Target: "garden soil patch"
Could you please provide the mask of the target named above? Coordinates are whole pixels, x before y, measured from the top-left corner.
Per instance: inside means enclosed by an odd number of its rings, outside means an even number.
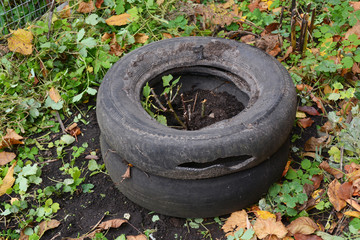
[[[187,130],[197,130],[215,123],[235,116],[244,109],[244,105],[236,99],[236,97],[226,92],[215,92],[208,90],[192,90],[183,93],[183,102],[180,96],[176,97],[172,105],[175,111],[180,118],[187,126]],[[179,126],[179,124],[172,114],[168,113],[166,115],[168,122],[168,126]],[[184,114],[184,104],[185,106],[185,110],[186,114]]]

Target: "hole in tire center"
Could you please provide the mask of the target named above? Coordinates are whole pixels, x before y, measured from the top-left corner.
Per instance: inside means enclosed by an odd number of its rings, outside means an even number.
[[[171,74],[174,80],[180,77],[178,85],[181,84],[179,92],[171,104],[179,119],[186,125],[186,129],[182,126],[171,111],[159,113],[167,118],[167,126],[177,129],[184,130],[197,130],[223,120],[231,118],[237,115],[248,105],[250,97],[247,92],[250,92],[250,88],[246,82],[233,74],[217,68],[200,66],[194,66],[196,67],[176,68],[168,70],[148,81],[150,86],[154,91],[158,99],[165,108],[169,109],[166,98],[161,94],[164,90],[162,83],[162,77]],[[242,85],[241,89],[232,82],[233,77],[237,79]],[[157,108],[161,108],[155,98],[151,101]],[[156,112],[156,108],[151,108],[152,112]],[[183,94],[184,102],[179,95]],[[176,88],[173,88],[173,95],[176,91]],[[186,114],[184,114],[184,104]]]
[[[225,167],[229,168],[237,166],[240,163],[246,160],[251,158],[253,156],[247,155],[243,155],[234,157],[221,158],[217,159],[211,162],[202,163],[194,162],[189,162],[178,165],[178,167],[183,168],[198,169],[198,170],[207,168],[218,165],[218,166]]]

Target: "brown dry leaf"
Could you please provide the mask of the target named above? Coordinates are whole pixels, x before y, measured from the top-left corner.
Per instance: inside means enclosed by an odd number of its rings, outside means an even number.
[[[338,194],[338,195],[340,199],[346,200],[351,198],[353,194],[354,190],[353,186],[350,182],[346,182],[342,184],[341,185],[339,189]]]
[[[293,51],[293,49],[291,45],[287,50],[284,56],[278,60],[281,62],[287,59],[289,56]]]
[[[358,1],[351,1],[349,2],[350,6],[354,8],[354,11],[356,11],[360,10],[360,2]]]
[[[19,29],[11,33],[13,34],[11,36],[11,37],[7,39],[8,43],[8,47],[10,51],[16,52],[20,53],[24,55],[29,55],[33,52],[33,47],[32,43],[33,37],[32,33],[23,29]]]
[[[245,229],[247,226],[247,222],[248,216],[245,210],[240,210],[242,211],[233,212],[230,217],[226,220],[225,224],[222,226],[222,230],[225,232],[226,236],[234,236],[234,233],[240,229],[241,228]]]
[[[264,219],[258,218],[255,223],[253,227],[254,231],[258,238],[263,239],[267,237],[269,238],[274,237],[280,238],[280,239],[285,237],[288,232],[286,228],[281,221],[276,222],[276,220],[272,218]]]
[[[346,175],[347,178],[349,182],[353,182],[358,179],[360,178],[360,170],[356,170]]]
[[[15,159],[16,155],[15,153],[9,152],[0,152],[0,166],[6,165],[6,164],[10,162],[14,159]]]
[[[306,235],[298,233],[294,235],[295,240],[323,240],[322,238],[316,235]]]
[[[122,177],[122,181],[125,181],[123,180],[127,179],[131,178],[131,169],[130,171],[131,167],[129,164],[128,164],[126,172],[120,177]]]
[[[161,6],[159,5],[163,4],[164,0],[158,0],[156,1],[157,5]]]
[[[343,173],[339,170],[331,167],[328,163],[329,162],[324,161],[319,165],[319,169],[320,168],[324,170],[335,177],[337,179],[339,179],[343,177]]]
[[[259,8],[259,2],[261,1],[258,0],[256,0],[252,2],[248,5],[248,9],[252,12],[257,8]]]
[[[109,25],[118,26],[122,26],[127,24],[131,22],[130,17],[131,19],[131,15],[127,13],[122,13],[124,14],[116,15],[112,16],[106,20],[106,23]]]
[[[168,39],[173,38],[171,34],[167,33],[162,33],[163,37],[163,39]]]
[[[148,40],[149,36],[143,33],[137,33],[137,35],[136,33],[134,37],[135,39],[135,43],[144,43]]]
[[[360,170],[360,165],[353,162],[349,164],[344,166],[344,171],[345,169],[346,173],[350,173],[354,172],[358,170]]]
[[[360,212],[356,211],[348,211],[343,214],[351,217],[353,217],[360,218]]]
[[[323,175],[313,175],[311,179],[309,179],[313,182],[314,190],[315,190],[319,188],[322,181],[324,177]]]
[[[61,97],[58,91],[53,87],[49,90],[49,95],[52,100],[56,103],[58,103],[60,101]]]
[[[302,91],[311,91],[313,88],[310,86],[306,84],[300,84],[296,85],[297,90]]]
[[[312,152],[305,152],[301,154],[303,155],[301,156],[306,157],[310,157],[315,159],[316,157],[316,153]]]
[[[324,94],[328,94],[332,93],[332,90],[330,86],[329,85],[325,85],[324,88],[323,92],[324,90]]]
[[[218,6],[225,9],[229,8],[235,4],[234,0],[228,0],[226,3],[222,4],[221,4]]]
[[[346,206],[346,202],[338,197],[338,192],[341,185],[336,178],[329,184],[328,188],[328,192],[327,193],[329,197],[329,201],[331,202],[334,207],[335,210],[339,212],[340,211]]]
[[[327,113],[326,112],[320,99],[316,97],[311,93],[310,95],[313,102],[314,101],[317,105],[317,107],[321,110],[322,110],[323,113]]]
[[[246,35],[240,38],[241,42],[247,43],[254,42],[255,40],[255,36],[253,35]]]
[[[312,124],[315,122],[310,118],[305,118],[301,119],[298,119],[297,123],[299,127],[304,128],[306,128],[312,126]]]
[[[2,141],[0,143],[0,149],[7,147],[11,147],[13,145],[20,144],[24,144],[24,142],[23,141],[19,141],[23,139],[23,137],[19,135],[12,129],[6,129],[7,133],[6,135],[2,137]]]
[[[101,8],[101,6],[104,1],[105,0],[96,0],[95,6],[98,8]]]
[[[141,234],[140,235],[134,236],[130,235],[132,236],[127,236],[126,239],[129,240],[147,240],[147,237],[145,235]]]
[[[321,125],[320,131],[327,133],[331,132],[333,131],[333,127],[331,122],[329,121],[327,121],[322,127]]]
[[[90,2],[80,2],[79,6],[77,10],[78,12],[83,13],[89,13],[94,11],[95,9],[94,4],[92,0],[88,1]]]
[[[265,219],[272,218],[276,219],[276,215],[270,212],[261,210],[257,210],[256,213],[255,213],[258,218]]]
[[[121,219],[114,219],[110,220],[103,222],[102,223],[98,225],[97,229],[104,230],[106,230],[112,228],[119,228],[123,223],[127,223],[127,220]]]
[[[13,176],[14,171],[14,167],[15,167],[17,162],[15,162],[8,170],[8,171],[5,177],[3,178],[2,183],[0,186],[0,196],[4,195],[9,188],[11,188],[15,181],[15,178]]]
[[[352,72],[355,74],[359,74],[360,72],[360,68],[358,63],[354,62],[353,66],[352,67]]]
[[[71,6],[67,5],[59,12],[60,19],[61,18],[65,19],[70,17],[71,16],[71,12],[70,7]]]
[[[353,196],[360,196],[360,179],[356,179],[352,184],[353,184],[354,191]]]
[[[76,136],[80,135],[81,134],[81,130],[78,126],[77,123],[74,123],[65,129],[68,133],[76,138]]]
[[[348,200],[344,200],[355,209],[360,212],[360,206],[358,202],[352,199],[346,199]]]
[[[356,34],[359,38],[360,36],[360,21],[357,21],[357,23],[345,33],[345,39],[348,39],[349,36],[353,34]]]
[[[312,137],[308,140],[306,142],[304,147],[305,151],[311,151],[315,152],[320,146],[324,146],[326,143],[326,139],[327,141],[328,137],[327,135],[319,138]]]
[[[319,116],[320,114],[314,107],[308,106],[300,106],[299,105],[298,110],[306,113],[313,116]]]
[[[317,225],[311,218],[307,217],[300,217],[289,223],[291,224],[287,226],[287,228],[290,234],[293,235],[298,233],[307,235],[310,234],[314,233],[316,230],[320,230],[319,229]]]
[[[265,51],[269,54],[273,56],[276,56],[281,50],[279,46],[280,46],[279,39],[278,35],[273,35],[269,34],[263,36],[259,39],[256,41],[255,46]]]
[[[44,221],[39,224],[39,228],[38,235],[41,236],[43,235],[45,231],[56,228],[57,227],[60,225],[60,221],[53,219],[49,221]]]
[[[274,57],[278,55],[281,51],[281,47],[280,49],[279,44],[277,44],[272,50],[268,51],[268,54]]]

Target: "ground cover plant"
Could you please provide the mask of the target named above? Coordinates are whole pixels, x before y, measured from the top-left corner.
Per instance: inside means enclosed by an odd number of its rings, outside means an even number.
[[[360,3],[342,0],[316,1],[299,0],[241,1],[117,0],[71,1],[59,12],[49,13],[40,19],[0,37],[0,166],[0,237],[6,239],[241,239],[360,239],[360,206],[358,202],[360,185],[360,113],[359,106],[360,92],[359,69],[360,55]],[[296,86],[299,100],[297,118],[291,138],[291,155],[282,179],[271,187],[267,195],[255,205],[227,216],[205,219],[182,219],[167,217],[147,210],[133,204],[116,190],[106,172],[99,150],[98,134],[94,109],[97,90],[105,73],[120,57],[136,48],[153,41],[181,36],[216,36],[244,42],[262,49],[279,60],[289,71]]]

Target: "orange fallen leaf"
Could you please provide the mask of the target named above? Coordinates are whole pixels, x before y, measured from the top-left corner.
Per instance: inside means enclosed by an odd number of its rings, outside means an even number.
[[[338,197],[338,192],[341,185],[338,181],[339,180],[334,179],[329,185],[327,195],[328,193],[329,200],[334,207],[335,210],[339,212],[340,211],[346,206],[346,202]]]
[[[19,135],[12,129],[6,129],[7,133],[6,135],[2,137],[2,141],[0,143],[0,149],[3,148],[8,147],[8,148],[12,146],[12,145],[23,144],[25,143],[23,141],[19,141],[23,139],[23,137]]]
[[[39,224],[39,226],[38,235],[41,236],[43,235],[45,231],[56,228],[57,227],[60,225],[60,221],[53,219],[49,221],[44,221]]]
[[[360,211],[360,206],[358,202],[352,199],[346,199],[348,200],[344,200],[355,209],[358,211]]]
[[[324,94],[328,94],[332,93],[332,90],[330,86],[329,85],[325,85],[324,88],[323,92],[324,90]]]
[[[251,11],[249,12],[253,12],[256,8],[259,8],[259,0],[256,0],[252,2],[248,5],[248,9]]]
[[[61,97],[58,91],[53,87],[49,90],[49,95],[52,100],[56,103],[58,103],[60,101]]]
[[[314,122],[311,118],[304,118],[302,119],[298,119],[298,121],[297,122],[299,127],[304,128],[310,127]]]
[[[311,218],[307,217],[299,217],[290,223],[287,227],[288,230],[291,235],[297,234],[298,233],[308,235],[313,233],[317,230],[319,230],[318,226],[317,225]]]
[[[133,235],[127,236],[126,237],[127,240],[147,240],[148,239],[145,235],[141,234],[140,235],[134,236]]]
[[[360,218],[360,212],[356,211],[346,211],[344,214],[344,215],[352,217]]]
[[[127,13],[122,13],[124,14],[116,15],[112,16],[106,20],[106,23],[109,25],[116,26],[120,26],[125,25],[131,22],[130,18],[131,16],[131,15]]]
[[[238,230],[242,228],[245,229],[247,226],[247,222],[248,216],[245,210],[240,210],[242,211],[233,212],[230,217],[226,220],[225,224],[222,226],[222,230],[225,232],[226,236],[234,236],[234,233],[238,231]]]
[[[286,165],[282,174],[282,177],[284,177],[287,173],[290,167],[290,165],[292,161],[290,160],[288,160]]]
[[[319,169],[320,168],[324,170],[335,177],[335,178],[339,179],[343,177],[343,173],[339,170],[331,167],[328,163],[329,162],[324,161],[319,165]]]
[[[127,222],[127,220],[123,219],[113,219],[111,220],[110,220],[103,222],[102,223],[98,225],[97,229],[106,230],[110,229],[111,228],[117,228],[121,226],[122,224]]]
[[[77,11],[81,13],[89,13],[94,11],[95,9],[94,4],[92,0],[88,1],[90,2],[80,2]]]
[[[322,110],[323,113],[327,113],[326,112],[320,99],[314,96],[314,94],[310,93],[310,94],[312,101],[314,101],[317,105],[317,107],[321,110]]]
[[[276,237],[280,239],[285,237],[288,232],[288,231],[281,221],[277,221],[273,218],[264,219],[258,218],[255,223],[253,227],[254,231],[258,238],[262,239],[267,238]]]
[[[137,33],[137,35],[136,33],[134,37],[135,39],[135,43],[144,43],[148,40],[149,36],[143,33]]]
[[[33,38],[33,36],[31,32],[23,29],[19,29],[11,33],[13,34],[11,36],[11,37],[7,39],[8,43],[8,47],[10,51],[16,52],[20,53],[24,55],[28,55],[32,54],[33,48],[32,42]]]
[[[15,178],[13,176],[14,171],[14,167],[15,167],[17,162],[15,162],[8,170],[7,174],[5,176],[2,181],[2,184],[0,186],[0,196],[4,195],[9,188],[11,188],[15,181]]]
[[[16,155],[15,153],[9,152],[0,152],[0,166],[6,165],[6,164],[10,162],[14,159],[15,159]]]
[[[278,60],[281,62],[287,59],[289,56],[293,51],[293,49],[291,45],[287,50],[283,57]]]

